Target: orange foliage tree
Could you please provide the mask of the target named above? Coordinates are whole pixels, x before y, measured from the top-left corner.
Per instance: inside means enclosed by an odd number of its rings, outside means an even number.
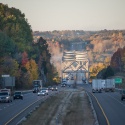
[[[27,70],[28,76],[29,74],[29,79],[28,80],[30,85],[32,82],[32,81],[38,79],[38,66],[35,61],[35,60],[32,59],[30,60],[26,63],[25,67]]]

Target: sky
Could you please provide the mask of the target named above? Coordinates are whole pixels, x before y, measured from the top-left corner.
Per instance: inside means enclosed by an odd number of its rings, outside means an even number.
[[[30,24],[33,31],[43,31],[64,30],[77,30],[94,31],[106,29],[109,30],[121,30],[125,29],[125,0],[0,0],[0,3],[7,4],[8,4],[8,7],[14,7],[21,10],[21,12],[25,14],[25,18],[29,19],[28,20],[29,25]]]

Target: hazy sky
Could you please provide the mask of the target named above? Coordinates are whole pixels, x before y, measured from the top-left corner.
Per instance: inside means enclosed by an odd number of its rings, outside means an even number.
[[[24,13],[27,19],[33,30],[34,31],[43,31],[64,30],[98,30],[109,29],[107,30],[116,29],[125,29],[125,0],[0,0],[0,3],[6,4],[10,7],[14,7],[20,9],[22,13]]]

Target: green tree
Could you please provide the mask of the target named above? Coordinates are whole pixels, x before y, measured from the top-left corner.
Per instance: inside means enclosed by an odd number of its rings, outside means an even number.
[[[19,65],[16,60],[13,59],[9,57],[5,57],[1,59],[0,62],[1,70],[0,75],[5,74],[10,74],[12,76],[17,76],[18,77],[20,75],[18,69]]]
[[[9,56],[13,56],[15,48],[14,42],[5,34],[2,32],[0,32],[0,57]]]
[[[22,12],[18,9],[14,8],[9,8],[8,6],[1,3],[0,4],[0,30],[6,33],[14,42],[17,48],[17,50],[22,52],[26,50],[26,51],[30,51],[31,47],[31,44],[33,40],[31,26],[30,26],[25,18],[25,15],[21,13]]]
[[[105,79],[111,76],[114,76],[114,72],[112,68],[110,67],[112,66],[108,66],[103,75],[104,80]]]

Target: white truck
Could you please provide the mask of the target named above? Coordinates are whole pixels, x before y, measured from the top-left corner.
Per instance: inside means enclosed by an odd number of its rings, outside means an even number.
[[[95,92],[102,92],[102,88],[101,79],[93,79],[92,82],[92,90],[93,94]]]
[[[12,97],[11,90],[9,89],[1,89],[0,92],[0,102],[9,102],[7,103],[12,102]]]
[[[105,90],[105,80],[103,79],[101,80],[102,90]]]
[[[105,92],[111,91],[114,92],[115,90],[115,80],[113,79],[106,79],[105,84]]]

